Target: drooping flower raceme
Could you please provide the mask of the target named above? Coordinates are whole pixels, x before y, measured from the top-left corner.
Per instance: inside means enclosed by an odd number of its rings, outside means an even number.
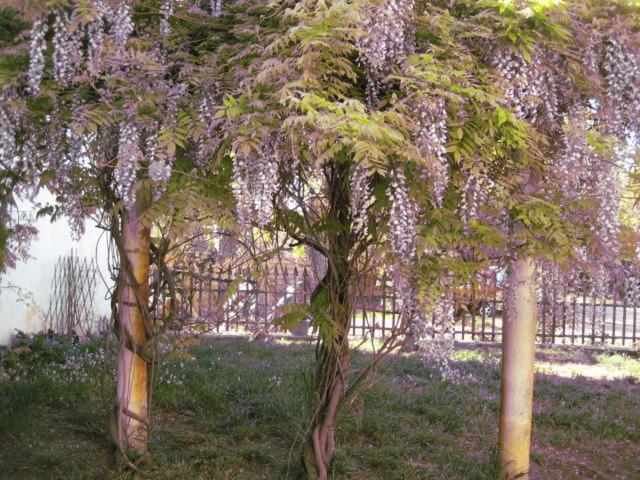
[[[350,203],[352,222],[352,227],[354,231],[361,230],[366,231],[368,221],[367,210],[373,200],[371,194],[371,189],[370,184],[371,178],[371,174],[369,170],[358,163],[353,169],[350,179],[350,186],[351,190]]]
[[[589,118],[589,112],[575,107],[569,112],[563,131],[563,146],[554,160],[551,175],[566,201],[562,214],[565,220],[572,222],[580,221],[589,227],[591,237],[588,244],[576,250],[577,258],[561,268],[555,261],[539,261],[538,266],[541,289],[547,293],[547,301],[559,316],[568,312],[568,295],[580,294],[604,301],[607,297],[613,277],[611,273],[620,269],[619,219],[620,191],[619,167],[615,158],[605,151],[594,148],[589,141],[589,135],[597,135]],[[579,205],[581,200],[590,202],[588,208]]]
[[[45,155],[45,162],[49,169],[56,170],[62,165],[64,164],[65,156],[65,145],[66,129],[59,116],[60,114],[60,110],[59,105],[56,105],[47,125],[46,136],[45,140],[47,147]]]
[[[482,170],[477,171],[470,169],[465,172],[465,182],[462,191],[462,196],[459,209],[461,218],[465,229],[469,227],[470,222],[479,218],[479,211],[481,206],[486,204],[488,199],[489,193],[494,188],[494,183],[488,175]]]
[[[221,15],[222,11],[222,0],[210,0],[210,4],[211,14],[214,17],[218,17]]]
[[[62,8],[58,8],[55,14],[53,44],[53,55],[52,59],[53,69],[53,79],[63,86],[67,86],[71,80],[72,70],[71,50],[72,46],[71,41],[72,36],[69,30],[70,26],[69,16]]]
[[[415,51],[415,41],[409,17],[413,14],[415,6],[414,0],[384,0],[380,5],[367,4],[362,14],[363,18],[362,34],[356,42],[361,62],[366,69],[368,78],[367,94],[370,105],[376,100],[379,90],[379,80],[393,67],[400,63]]]
[[[532,52],[530,62],[519,52],[511,49],[504,48],[493,51],[491,61],[500,76],[499,86],[503,89],[507,100],[515,110],[516,115],[519,119],[527,121],[532,124],[546,120],[555,128],[559,115],[559,102],[557,94],[558,87],[556,79],[553,73],[549,68],[559,62],[552,52],[542,52],[538,50]]]
[[[575,112],[569,115],[569,120],[564,129],[564,147],[560,152],[556,162],[554,171],[557,176],[559,184],[567,196],[576,198],[580,195],[584,193],[585,188],[590,183],[593,169],[598,165],[594,165],[595,154],[589,146],[587,142],[587,126],[583,115],[579,112]]]
[[[119,188],[119,192],[127,205],[133,205],[135,201],[135,185],[138,171],[143,159],[143,153],[140,147],[140,135],[137,127],[131,122],[123,122],[120,126],[119,138],[118,157],[117,164],[114,173],[115,180]]]
[[[147,146],[147,151],[149,152],[148,167],[148,176],[154,182],[153,197],[155,202],[165,193],[172,172],[173,156],[161,143],[159,140],[161,129],[153,135],[148,137]]]
[[[278,187],[278,158],[272,141],[271,147],[250,157],[242,153],[236,153],[233,164],[233,189],[237,204],[237,213],[238,223],[244,227],[248,227],[254,222],[259,226],[263,227],[270,221],[273,213],[273,199]]]
[[[206,164],[208,156],[213,149],[223,141],[226,136],[226,132],[222,128],[219,132],[215,132],[216,127],[224,120],[215,117],[215,109],[216,105],[215,96],[211,93],[206,93],[203,97],[198,106],[198,118],[203,128],[204,133],[198,140],[198,150],[196,162],[201,166]]]
[[[621,196],[620,187],[621,180],[618,175],[620,168],[615,152],[612,154],[596,150],[589,145],[588,138],[590,131],[584,112],[575,112],[569,115],[569,120],[564,129],[564,149],[562,149],[556,162],[554,171],[564,195],[570,200],[589,199],[594,203],[595,208],[590,208],[588,214],[590,219],[584,218],[599,245],[598,252],[590,250],[591,264],[611,264],[619,257],[620,249],[618,237],[619,231],[619,222],[618,217]],[[575,214],[567,212],[568,216]]]
[[[113,18],[114,14],[113,10],[105,0],[92,0],[91,4],[95,13],[95,17],[86,25],[87,39],[87,70],[90,75],[95,76],[99,75],[102,69],[102,57],[105,38],[105,25],[106,21]]]
[[[589,37],[586,49],[585,48],[584,62],[588,72],[593,75],[600,76],[600,66],[603,54],[603,49],[604,47],[602,34],[596,30],[592,30]]]
[[[413,334],[418,347],[420,356],[427,366],[434,368],[447,380],[456,383],[469,379],[452,365],[450,359],[455,347],[455,323],[454,300],[449,292],[444,292],[429,300],[429,305],[426,312],[420,316],[418,321],[416,321]]]
[[[414,201],[410,198],[404,173],[397,168],[391,175],[391,181],[387,193],[391,203],[389,215],[389,235],[392,251],[398,259],[405,263],[410,263],[414,260],[416,255],[417,219],[417,207]]]
[[[417,122],[416,143],[423,155],[425,163],[423,170],[424,177],[431,181],[433,189],[433,202],[436,207],[441,207],[445,191],[449,182],[448,163],[446,156],[447,126],[447,115],[443,98],[438,98],[433,104],[429,104],[425,101],[420,102],[414,110],[418,113]]]
[[[165,37],[169,37],[171,33],[171,27],[169,22],[169,18],[173,15],[174,11],[174,0],[165,0],[162,5],[160,11],[160,21],[159,28],[161,36]]]
[[[640,130],[640,62],[635,54],[624,42],[621,38],[611,37],[606,43],[604,50],[604,68],[606,72],[606,93],[605,98],[606,104],[603,112],[607,116],[602,123],[607,132],[620,136],[624,134],[626,129],[637,134]]]
[[[5,90],[0,93],[0,160],[2,161],[2,165],[9,165],[13,163],[13,159],[16,153],[16,141],[15,120],[12,116],[8,106],[8,102],[10,98],[9,92]]]
[[[608,162],[599,162],[604,168],[601,169],[601,176],[597,182],[596,187],[596,196],[598,204],[597,219],[591,226],[592,230],[598,238],[604,250],[603,254],[607,258],[619,258],[620,247],[619,242],[619,232],[620,228],[619,221],[620,202],[621,196],[620,188],[621,180],[617,175],[619,168],[613,158],[610,158]]]
[[[126,48],[126,44],[130,36],[133,32],[134,28],[131,9],[130,5],[126,2],[122,2],[118,9],[114,13],[112,17],[112,34],[118,53],[122,54]]]
[[[30,35],[30,62],[27,75],[28,81],[28,92],[35,96],[39,93],[45,65],[44,52],[46,48],[45,36],[47,28],[46,19],[42,18],[38,18],[33,23]]]

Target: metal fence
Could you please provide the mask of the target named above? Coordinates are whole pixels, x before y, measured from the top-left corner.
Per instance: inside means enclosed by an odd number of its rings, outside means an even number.
[[[280,315],[285,305],[294,304],[308,304],[318,280],[310,267],[274,266],[261,271],[260,280],[255,280],[252,272],[240,269],[232,272],[224,272],[213,268],[176,270],[176,289],[178,296],[178,318],[189,323],[209,324],[218,332],[230,332],[259,329],[276,332],[281,330],[274,322]],[[399,301],[387,277],[383,276],[373,285],[358,290],[350,331],[351,336],[370,335],[374,337],[386,336],[399,323]],[[163,298],[158,304],[155,314],[159,317],[167,315],[169,303]],[[311,331],[306,323],[302,323],[294,332],[298,334],[307,334]],[[234,294],[228,294],[233,284]]]
[[[556,292],[548,292],[543,289],[538,304],[537,342],[544,344],[583,345],[604,345],[628,347],[638,346],[640,342],[640,332],[638,328],[638,300],[631,300],[626,296],[622,285],[612,284],[605,299],[593,293],[561,296]],[[502,341],[503,307],[502,287],[498,286],[493,296],[481,300],[474,305],[475,311],[459,317],[457,323],[456,337],[461,340]]]
[[[306,266],[282,265],[277,264],[261,271],[259,277],[246,270],[223,271],[213,266],[191,267],[175,271],[178,306],[177,325],[198,323],[220,333],[252,330],[281,331],[275,321],[281,314],[284,306],[290,304],[308,304],[317,282],[315,270]],[[621,285],[613,285],[605,301],[593,294],[573,295],[561,298],[557,293],[543,291],[538,306],[538,342],[542,344],[636,346],[640,344],[638,301],[630,301]],[[93,309],[98,270],[92,260],[71,255],[59,259],[55,267],[49,308],[45,318],[47,327],[59,332],[83,335],[96,330],[100,321]],[[455,336],[457,340],[501,342],[504,311],[503,286],[498,272],[491,270],[479,274],[474,284],[450,291],[455,306],[456,324]],[[349,334],[353,336],[379,338],[387,336],[399,323],[402,303],[389,276],[384,275],[358,288]],[[162,292],[154,313],[159,318],[167,315],[168,303]],[[295,334],[310,334],[309,324],[303,323],[295,330]]]
[[[217,332],[234,332],[258,327],[270,331],[280,330],[274,322],[284,304],[308,303],[317,280],[309,267],[275,266],[261,273],[259,280],[254,279],[251,272],[239,270],[225,273],[212,267],[176,270],[177,288],[180,304],[179,315],[183,319],[198,319],[213,326]],[[635,346],[640,340],[636,302],[629,303],[621,288],[614,285],[604,303],[594,294],[559,298],[554,292],[542,294],[538,306],[538,342],[545,344]],[[451,291],[456,313],[456,339],[460,340],[501,342],[502,338],[503,310],[504,305],[502,283],[496,270],[481,274],[473,285]],[[398,324],[402,305],[389,277],[385,275],[358,290],[350,331],[351,336],[385,337]],[[156,315],[165,315],[167,306],[161,301]],[[295,333],[306,334],[308,326],[303,324]],[[229,295],[229,287],[235,283],[234,295]]]

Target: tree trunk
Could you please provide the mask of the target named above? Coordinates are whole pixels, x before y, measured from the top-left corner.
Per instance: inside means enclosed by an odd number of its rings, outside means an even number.
[[[144,346],[148,339],[148,331],[143,313],[140,308],[132,280],[127,272],[125,259],[121,259],[121,268],[118,307],[120,326],[122,334],[117,362],[117,400],[119,404],[117,412],[118,447],[128,456],[140,456],[146,452],[147,444],[148,379],[148,364],[144,357],[133,350]],[[144,191],[139,191],[134,206],[124,208],[122,220],[122,241],[125,256],[129,264],[142,301],[147,303],[149,295],[150,229],[143,224],[142,217],[150,203],[148,196]]]
[[[303,451],[303,461],[307,477],[311,480],[327,480],[330,466],[335,450],[335,425],[340,405],[344,397],[346,386],[343,375],[348,367],[349,363],[349,347],[347,337],[345,334],[342,339],[336,342],[335,348],[329,348],[319,345],[318,366],[316,376],[316,392],[318,396],[314,418]]]
[[[335,450],[335,425],[338,413],[347,389],[346,378],[350,356],[348,333],[353,311],[353,286],[354,276],[350,257],[354,243],[351,228],[349,206],[349,172],[347,163],[338,163],[331,166],[328,179],[330,210],[329,215],[340,227],[329,232],[326,247],[328,267],[324,278],[313,293],[311,301],[321,294],[326,296],[328,313],[334,323],[335,331],[330,335],[320,333],[316,350],[316,370],[315,377],[316,403],[310,429],[302,453],[302,460],[308,479],[328,480],[330,464]]]
[[[501,479],[510,480],[515,478],[528,479],[531,433],[535,352],[536,318],[535,272],[533,259],[527,256],[515,259],[510,263],[508,273],[508,286],[505,302],[505,320],[503,324],[503,342],[499,448]]]

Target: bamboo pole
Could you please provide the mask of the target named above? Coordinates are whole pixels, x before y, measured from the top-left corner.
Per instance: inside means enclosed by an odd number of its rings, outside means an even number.
[[[118,419],[118,438],[120,448],[129,455],[139,456],[146,452],[147,438],[148,384],[148,364],[144,358],[130,349],[131,345],[121,341],[117,362],[117,399],[119,404]],[[135,205],[124,209],[122,223],[123,248],[142,298],[146,300],[149,296],[150,228],[144,225],[142,217],[149,205],[148,196],[142,191],[138,193]],[[120,316],[121,327],[138,346],[146,344],[148,338],[143,315],[137,302],[135,291],[127,274],[122,272],[121,279],[123,283],[118,301],[118,309]]]
[[[499,434],[499,451],[501,474],[501,479],[510,480],[515,478],[528,479],[531,436],[535,351],[536,316],[535,273],[533,259],[528,256],[515,259],[510,263],[508,273],[508,286],[505,307],[506,320],[503,326],[503,344],[501,398]]]

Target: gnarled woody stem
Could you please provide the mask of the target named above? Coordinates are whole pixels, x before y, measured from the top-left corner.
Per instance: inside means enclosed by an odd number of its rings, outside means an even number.
[[[318,356],[324,360],[319,360],[317,379],[317,393],[319,398],[312,424],[303,453],[303,461],[308,478],[323,480],[328,478],[329,466],[335,450],[335,423],[340,406],[345,397],[346,389],[343,373],[348,368],[349,358],[349,349],[347,340],[345,335],[344,341],[336,345],[337,349],[332,352],[324,351]],[[326,349],[321,344],[320,349]]]
[[[302,459],[308,478],[324,480],[328,478],[330,464],[335,448],[335,421],[346,392],[346,374],[349,364],[349,345],[347,333],[350,325],[353,308],[354,276],[351,256],[354,245],[354,238],[351,230],[348,165],[339,162],[329,169],[327,178],[330,204],[329,215],[341,227],[327,234],[326,251],[328,265],[327,272],[312,296],[312,304],[321,293],[326,299],[326,307],[336,329],[330,333],[325,332],[319,336],[316,352],[316,364],[315,383],[317,400],[309,432],[302,454]]]

